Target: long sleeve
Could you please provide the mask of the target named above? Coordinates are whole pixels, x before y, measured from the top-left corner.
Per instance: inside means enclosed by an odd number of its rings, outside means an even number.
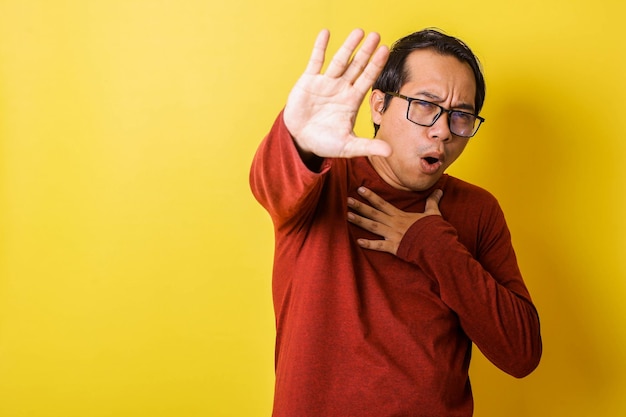
[[[432,216],[419,221],[411,227],[401,243],[399,256],[364,249],[357,244],[358,237],[377,238],[373,234],[347,221],[347,197],[359,198],[358,187],[366,186],[403,211],[423,212],[426,199],[432,190],[413,192],[398,190],[385,183],[366,158],[323,159],[320,171],[312,171],[304,164],[284,123],[281,114],[257,151],[250,172],[250,185],[255,197],[270,214],[275,227],[275,243],[272,291],[276,322],[276,378],[273,416],[389,416],[396,415],[468,417],[472,415],[473,404],[468,372],[473,340],[499,368],[516,376],[523,376],[536,366],[541,349],[537,317],[519,272],[504,220],[496,203],[483,192],[446,175],[436,185],[444,189],[444,197],[439,206],[444,218]]]
[[[323,185],[324,176],[330,168],[331,160],[324,160],[320,172],[313,172],[308,169],[301,159],[293,142],[292,138],[283,121],[282,111],[277,118],[272,128],[260,145],[253,160],[250,173],[250,184],[253,195],[269,213],[278,228],[301,213],[304,208],[310,208],[315,206]]]
[[[458,316],[464,331],[490,361],[507,373],[520,378],[532,372],[538,364],[542,353],[542,345],[538,315],[523,281],[511,243],[510,235],[498,205],[493,203],[487,214],[482,210],[484,220],[481,227],[473,254],[460,242],[458,233],[454,226],[439,216],[429,216],[415,223],[405,236],[398,252],[399,257],[420,267],[438,284],[441,298]]]

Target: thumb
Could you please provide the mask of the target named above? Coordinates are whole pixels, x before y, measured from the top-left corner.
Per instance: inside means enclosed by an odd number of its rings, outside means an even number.
[[[340,157],[349,158],[360,156],[380,156],[387,157],[391,155],[392,149],[388,143],[379,139],[373,139],[354,137],[353,138],[344,149],[344,153]]]
[[[443,190],[437,189],[427,198],[425,209],[425,213],[437,214],[441,215],[438,205],[443,195]]]

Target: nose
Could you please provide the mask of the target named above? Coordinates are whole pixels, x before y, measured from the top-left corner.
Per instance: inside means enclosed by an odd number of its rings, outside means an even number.
[[[449,114],[446,112],[442,112],[436,121],[429,129],[428,133],[430,138],[438,140],[442,142],[446,142],[452,139],[452,134],[449,127]]]

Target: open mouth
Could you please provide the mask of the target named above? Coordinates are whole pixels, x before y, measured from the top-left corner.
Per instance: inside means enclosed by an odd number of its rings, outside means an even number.
[[[430,175],[435,174],[439,171],[443,164],[442,159],[436,155],[430,154],[432,155],[426,155],[422,156],[421,161],[421,169],[423,173]]]
[[[439,161],[439,159],[434,157],[428,156],[423,158],[429,165],[433,165],[438,163]]]

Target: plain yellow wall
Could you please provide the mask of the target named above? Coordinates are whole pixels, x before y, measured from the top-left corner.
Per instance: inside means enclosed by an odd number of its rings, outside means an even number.
[[[506,213],[525,278],[541,314],[545,351],[541,366],[527,379],[517,380],[498,371],[476,352],[472,370],[477,416],[614,416],[626,414],[626,186],[626,125],[623,110],[626,87],[625,9],[620,0],[528,0],[512,5],[498,0],[430,2],[409,1],[211,0],[0,0],[0,417],[269,416],[272,401],[274,328],[270,283],[273,237],[268,215],[253,200],[246,181],[253,152],[285,102],[289,89],[305,66],[315,34],[323,27],[331,29],[333,49],[354,26],[381,32],[385,44],[422,27],[436,26],[467,41],[482,60],[488,85],[484,127],[450,172],[489,189],[498,197]],[[366,112],[358,121],[358,133],[372,135]]]

